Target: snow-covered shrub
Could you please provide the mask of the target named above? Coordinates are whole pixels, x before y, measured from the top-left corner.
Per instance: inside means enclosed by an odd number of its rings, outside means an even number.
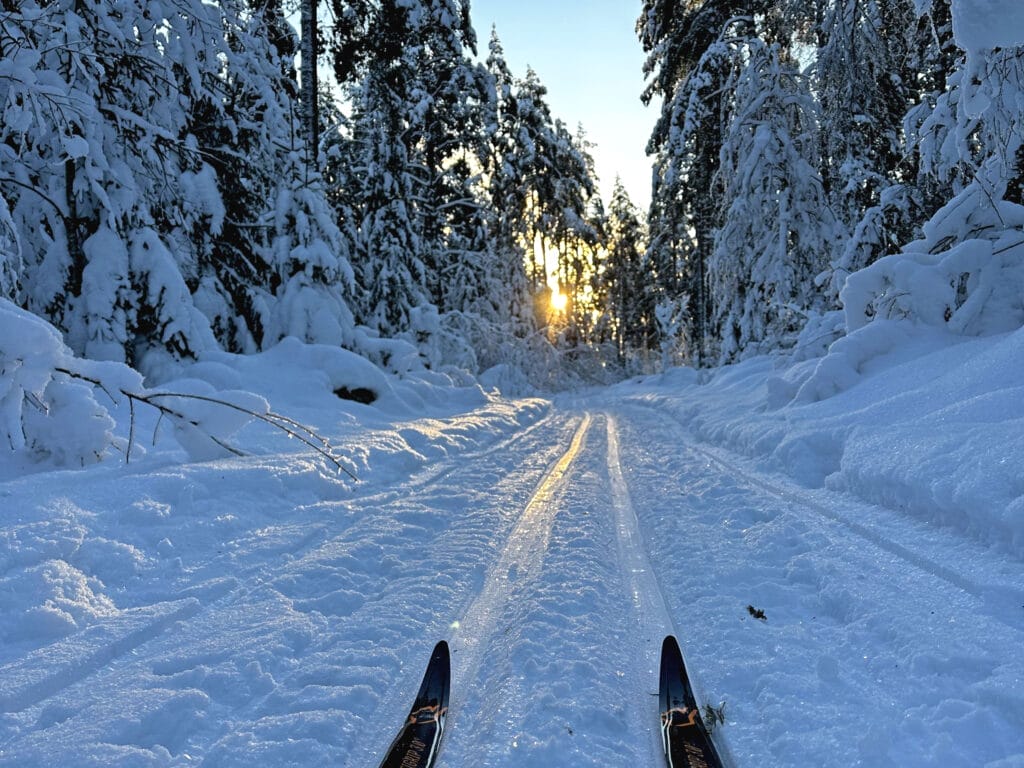
[[[1024,325],[1024,207],[1004,201],[993,201],[976,182],[943,208],[924,226],[924,239],[908,244],[903,253],[890,255],[849,276],[841,294],[848,334],[834,343],[795,397],[798,402],[822,400],[849,388],[882,366],[882,361],[898,351],[905,358],[933,349],[936,344],[949,343],[957,336],[984,336],[1012,331]]]
[[[64,343],[58,331],[46,322],[0,297],[0,432],[10,453],[58,467],[79,467],[98,462],[113,452],[128,457],[141,449],[132,436],[144,420],[157,437],[161,423],[169,422],[176,440],[192,460],[202,461],[242,453],[226,441],[254,419],[281,430],[321,454],[342,471],[349,472],[331,452],[328,442],[314,431],[289,418],[272,412],[266,399],[251,392],[218,388],[203,380],[178,378],[165,388],[145,388],[141,374],[120,362],[78,359]],[[333,347],[306,346],[291,338],[292,345],[311,351],[328,350],[335,368],[346,369],[337,379],[346,385],[376,382],[375,395],[383,392],[384,374],[363,358]],[[168,357],[153,365],[157,373],[181,372],[181,364]],[[362,372],[355,378],[351,369]]]
[[[986,335],[1012,330],[1024,325],[1024,207],[1004,201],[992,202],[978,184],[974,184],[941,210],[924,228],[925,238],[907,246],[903,253],[889,256],[850,276],[841,294],[848,330],[855,331],[877,318],[908,319],[964,335]]]
[[[20,309],[7,300],[0,299],[0,426],[8,449],[63,467],[76,467],[100,461],[111,449],[124,447],[112,434],[115,424],[107,409],[96,400],[94,387],[74,378],[65,371],[93,376],[102,373],[105,380],[115,385],[108,390],[114,398],[119,388],[126,385],[141,390],[141,377],[126,367],[76,360],[55,329],[44,321]]]

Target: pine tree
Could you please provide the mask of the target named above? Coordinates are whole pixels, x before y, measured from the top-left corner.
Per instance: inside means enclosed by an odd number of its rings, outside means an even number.
[[[597,181],[589,143],[581,125],[574,137],[561,122],[556,119],[554,153],[550,165],[554,183],[554,196],[548,204],[550,218],[555,224],[551,239],[556,247],[556,275],[560,291],[566,301],[564,316],[570,338],[577,344],[589,343],[593,309],[588,298],[590,284],[597,267],[595,262],[598,254],[599,234],[590,215],[590,199],[595,196]]]
[[[389,71],[373,67],[357,97],[353,119],[352,139],[359,153],[354,158],[358,171],[346,175],[361,182],[352,195],[356,204],[350,216],[357,219],[353,261],[360,290],[357,320],[383,337],[392,337],[410,329],[412,310],[428,303],[425,268],[413,204],[417,185],[411,173],[407,148],[402,139],[402,103],[386,82]]]
[[[467,269],[458,261],[477,259],[466,247],[480,243],[473,209],[480,206],[466,170],[481,152],[482,122],[487,89],[482,70],[466,57],[476,43],[465,3],[452,0],[383,1],[376,5],[334,2],[335,10],[348,37],[334,40],[335,73],[346,81],[354,111],[348,130],[349,148],[334,147],[331,174],[338,213],[354,240],[357,279],[362,289],[358,320],[383,336],[407,334],[426,345],[425,330],[413,328],[414,321],[431,307],[444,311],[462,309],[447,305],[446,275]]]

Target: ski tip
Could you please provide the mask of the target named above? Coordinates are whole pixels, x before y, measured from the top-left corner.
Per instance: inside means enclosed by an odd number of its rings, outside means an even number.
[[[662,646],[662,656],[663,660],[667,656],[681,656],[681,651],[677,640],[674,635],[670,634],[664,638]]]
[[[450,666],[450,651],[449,646],[446,640],[440,640],[435,646],[431,655],[431,663],[442,662],[448,663]]]

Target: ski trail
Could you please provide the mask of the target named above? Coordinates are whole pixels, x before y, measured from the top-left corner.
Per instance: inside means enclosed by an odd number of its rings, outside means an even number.
[[[637,625],[637,636],[645,642],[653,642],[650,657],[655,678],[660,657],[660,646],[664,635],[672,632],[672,622],[661,590],[652,570],[640,532],[636,512],[621,467],[617,423],[613,416],[607,415],[607,460],[611,493],[616,518],[615,523],[618,536],[620,564],[628,587]]]
[[[841,497],[829,506],[814,499],[810,490],[786,488],[762,476],[757,476],[724,457],[723,452],[690,442],[687,447],[752,488],[760,490],[782,501],[801,506],[844,527],[870,544],[947,583],[951,586],[967,593],[984,604],[988,615],[1013,629],[1021,630],[1024,625],[1013,613],[1006,610],[1007,605],[1024,603],[1024,590],[1015,585],[1004,584],[992,585],[986,583],[985,577],[975,578],[962,574],[931,557],[920,553],[896,540],[889,531],[882,533],[852,518],[863,513],[864,502],[858,507]]]
[[[1003,734],[1019,733],[1020,698],[1010,693],[1020,678],[1019,663],[1005,649],[1019,646],[1019,602],[1004,601],[1000,617],[978,597],[997,598],[1020,568],[961,539],[828,490],[803,488],[721,448],[693,444],[692,435],[665,413],[626,406],[617,412],[627,472],[643,531],[659,530],[659,536],[647,540],[672,615],[689,647],[690,672],[710,682],[711,700],[729,703],[729,725],[715,736],[717,746],[725,741],[736,762],[778,765],[841,765],[996,764],[1020,747]],[[933,731],[901,713],[912,711],[941,728],[950,728],[954,709],[962,719],[951,732],[977,731],[974,748],[952,737],[933,753]],[[766,610],[767,618],[751,621],[751,604]]]
[[[513,584],[529,582],[541,567],[557,509],[554,499],[562,487],[566,473],[579,454],[592,421],[588,412],[583,418],[567,450],[549,469],[530,498],[495,564],[490,568],[481,591],[456,624],[452,650],[458,650],[459,659],[453,670],[452,689],[460,691],[468,691],[481,666],[488,639],[494,634],[500,616],[511,595]],[[449,712],[450,724],[458,715],[457,705]]]
[[[636,653],[631,656],[633,677],[637,690],[656,690],[659,672],[661,642],[666,634],[675,634],[669,612],[660,586],[651,567],[639,528],[638,519],[621,466],[617,424],[614,416],[606,413],[607,435],[607,467],[618,547],[618,559],[626,589],[631,603]],[[656,699],[640,702],[638,695],[628,708],[633,721],[630,731],[647,734],[646,740],[653,756],[662,754]]]
[[[621,465],[618,424],[614,414],[606,413],[608,477],[618,542],[618,558],[625,586],[629,593],[635,625],[635,652],[631,657],[634,680],[638,681],[629,711],[633,720],[631,730],[646,733],[646,740],[654,760],[661,760],[663,755],[657,699],[650,697],[650,702],[641,702],[643,690],[657,690],[659,676],[661,643],[667,633],[676,635],[685,650],[686,634],[681,635],[676,631],[663,591],[650,562],[637,515]],[[729,747],[721,739],[713,738],[725,766],[735,766],[735,760]],[[695,681],[700,702],[700,686]]]
[[[796,487],[781,476],[771,476],[753,469],[750,462],[722,448],[697,442],[672,415],[668,414],[686,436],[686,449],[708,462],[708,466],[759,492],[838,524],[871,545],[973,597],[981,603],[987,615],[1017,631],[1024,630],[1024,621],[1009,607],[1024,604],[1024,592],[1018,580],[992,571],[988,553],[979,548],[979,557],[973,562],[960,558],[955,569],[943,563],[941,543],[954,540],[948,533],[919,520],[891,515],[883,508],[841,493]],[[940,548],[935,552],[929,552],[929,541],[939,542]]]

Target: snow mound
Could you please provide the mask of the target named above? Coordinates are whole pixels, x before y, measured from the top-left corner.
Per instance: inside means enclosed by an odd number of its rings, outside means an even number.
[[[1005,48],[1024,45],[1024,5],[1018,0],[952,0],[952,19],[954,36],[959,47],[970,53],[997,48]]]
[[[107,409],[97,401],[94,387],[72,375],[104,380],[110,384],[140,387],[141,378],[125,366],[77,360],[62,340],[58,331],[44,321],[4,299],[0,299],[0,427],[9,453],[57,467],[80,467],[100,461],[112,450],[123,447],[113,434],[115,423]]]

